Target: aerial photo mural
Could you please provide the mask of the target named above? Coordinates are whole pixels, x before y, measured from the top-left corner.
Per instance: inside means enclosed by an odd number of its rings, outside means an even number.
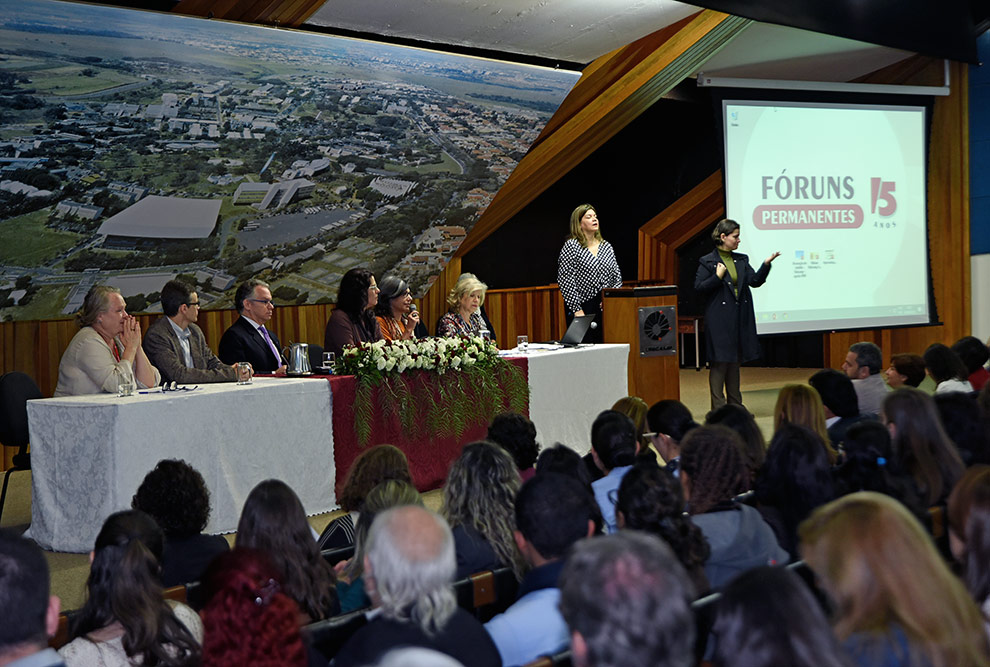
[[[0,0],[0,320],[58,318],[76,312],[90,286],[104,282],[120,288],[131,312],[160,311],[157,292],[176,275],[194,283],[206,308],[230,308],[236,283],[253,275],[269,281],[278,304],[332,303],[342,274],[354,266],[369,266],[378,276],[394,270],[410,281],[414,294],[423,295],[574,84],[579,74],[317,34],[50,0]]]

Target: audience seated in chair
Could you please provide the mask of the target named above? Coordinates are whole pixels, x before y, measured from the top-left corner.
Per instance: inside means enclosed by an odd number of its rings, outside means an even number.
[[[689,409],[679,401],[671,399],[666,399],[658,402],[649,408],[646,417],[649,432],[644,436],[656,449],[668,470],[676,479],[679,475],[680,442],[689,431],[699,425],[694,419]]]
[[[947,436],[956,445],[961,458],[966,466],[982,463],[990,463],[990,421],[986,417],[976,398],[971,393],[955,392],[947,392],[934,395],[933,399],[942,424]]]
[[[739,435],[743,444],[742,455],[747,474],[737,492],[741,493],[750,489],[765,461],[767,445],[761,429],[756,422],[754,415],[741,405],[727,404],[715,410],[708,413],[705,420],[705,425],[721,425],[729,428]]]
[[[833,369],[824,369],[813,374],[808,383],[819,393],[824,409],[825,423],[827,434],[833,448],[840,449],[845,439],[845,434],[852,425],[871,417],[859,414],[858,401],[851,379],[845,374]]]
[[[850,348],[842,365],[842,369],[852,380],[858,399],[858,406],[860,414],[879,415],[885,395],[891,389],[885,382],[881,373],[882,359],[881,349],[875,343],[863,341],[853,344]]]
[[[635,461],[639,448],[634,424],[625,414],[612,410],[607,410],[600,413],[593,423],[591,431],[592,453],[595,463],[605,476],[593,482],[592,487],[603,517],[606,533],[613,533],[617,531],[615,515],[615,496],[623,476],[630,470]]]
[[[528,417],[517,413],[510,413],[498,414],[489,425],[487,437],[489,441],[499,445],[508,452],[515,462],[522,481],[526,481],[533,477],[535,470],[534,466],[541,449],[536,441],[536,427]]]
[[[886,381],[891,389],[896,389],[906,386],[919,388],[926,378],[926,372],[924,359],[920,355],[903,353],[892,355],[891,364],[885,372]]]
[[[971,596],[980,607],[985,618],[990,618],[990,535],[990,465],[976,465],[967,470],[949,496],[947,509],[950,548],[953,556],[962,568],[962,579]]]
[[[814,388],[803,384],[788,384],[783,387],[778,395],[774,410],[774,430],[775,434],[784,424],[794,424],[805,427],[818,435],[826,452],[829,465],[835,465],[838,460],[838,453],[832,445],[827,429],[825,410],[820,396]]]
[[[575,478],[593,494],[592,485],[592,478],[582,457],[572,449],[560,443],[556,443],[551,447],[544,449],[540,454],[536,463],[536,475],[551,473],[560,473]]]
[[[935,393],[962,392],[968,393],[974,390],[968,379],[969,371],[958,355],[948,347],[940,343],[936,343],[929,346],[925,351],[923,355],[927,372],[936,384]]]
[[[58,667],[64,665],[59,655],[47,645],[47,638],[54,635],[58,626],[60,602],[58,597],[50,595],[49,569],[44,555],[34,543],[8,530],[0,530],[0,616],[3,620],[0,626],[0,665],[31,665],[35,667]]]
[[[990,379],[990,373],[985,366],[990,358],[990,350],[981,340],[973,336],[966,336],[955,342],[951,347],[952,351],[956,353],[962,361],[969,374],[967,378],[974,391],[981,391]]]

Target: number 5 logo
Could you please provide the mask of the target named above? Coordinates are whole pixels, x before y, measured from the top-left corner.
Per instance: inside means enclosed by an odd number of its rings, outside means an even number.
[[[894,196],[895,186],[895,181],[884,181],[880,178],[875,177],[871,179],[871,213],[878,213],[885,217],[892,215],[896,210],[896,200]],[[879,212],[877,209],[878,200],[883,200],[884,205],[880,207]]]

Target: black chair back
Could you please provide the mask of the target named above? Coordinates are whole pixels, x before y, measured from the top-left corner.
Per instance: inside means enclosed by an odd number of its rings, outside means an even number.
[[[368,622],[366,610],[359,610],[306,625],[302,629],[303,635],[311,647],[317,651],[329,661],[334,657],[353,634]]]
[[[23,450],[27,447],[29,439],[26,405],[28,400],[43,398],[42,393],[31,377],[23,373],[14,371],[0,376],[0,443],[7,447],[16,447]]]
[[[355,545],[330,549],[326,549],[321,552],[322,557],[332,566],[334,566],[343,561],[351,559],[354,555],[355,551]]]
[[[458,606],[475,615],[483,624],[499,613],[503,612],[515,601],[519,583],[511,568],[506,567],[495,570],[477,573],[453,583]]]
[[[310,367],[315,372],[316,369],[323,366],[323,355],[324,349],[321,345],[309,343],[307,348]]]

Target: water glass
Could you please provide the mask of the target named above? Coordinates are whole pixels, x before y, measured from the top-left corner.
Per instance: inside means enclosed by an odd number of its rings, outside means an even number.
[[[324,369],[328,370],[330,374],[333,374],[335,367],[335,352],[323,352],[323,365]]]
[[[242,385],[251,384],[253,376],[253,368],[249,362],[238,362],[235,366],[236,370],[237,384]]]
[[[525,355],[528,351],[528,335],[521,335],[517,337],[517,351],[521,354]]]
[[[125,397],[133,395],[136,388],[134,378],[123,374],[118,381],[117,390],[117,397]]]

